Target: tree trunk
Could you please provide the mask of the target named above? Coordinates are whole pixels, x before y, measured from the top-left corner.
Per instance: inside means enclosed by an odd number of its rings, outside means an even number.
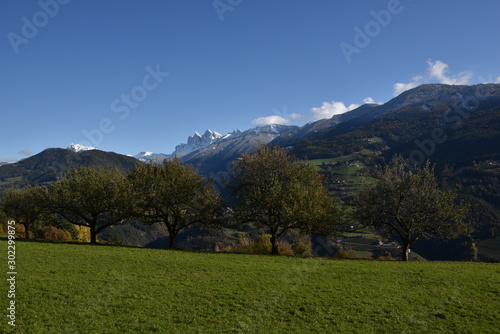
[[[409,256],[410,244],[407,242],[405,242],[403,247],[402,256],[402,261],[407,261],[409,260]]]
[[[176,249],[176,240],[177,234],[175,233],[169,232],[169,249]]]
[[[25,237],[26,239],[30,239],[29,232],[29,230],[30,224],[24,224],[25,230]]]
[[[276,235],[273,233],[271,236],[270,240],[272,248],[271,253],[271,255],[279,255],[278,246],[278,241]]]
[[[93,244],[97,244],[97,235],[98,233],[95,227],[91,227],[90,230],[91,238],[90,243]]]

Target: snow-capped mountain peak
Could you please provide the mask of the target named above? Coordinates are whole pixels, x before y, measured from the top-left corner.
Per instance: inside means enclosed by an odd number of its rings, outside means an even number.
[[[77,153],[83,151],[96,150],[96,148],[88,146],[83,146],[85,145],[71,143],[67,148],[67,149]]]
[[[229,132],[225,135],[220,138],[220,140],[225,139],[230,137],[234,138],[239,136],[244,132],[239,129],[237,129]]]
[[[274,124],[270,124],[268,125],[264,125],[255,127],[245,131],[244,133],[249,133],[253,134],[258,135],[262,133],[276,135],[280,135],[282,134],[290,131],[291,127],[287,125]]]
[[[150,151],[143,151],[134,156],[135,158],[140,157],[148,157],[154,155],[154,153]]]
[[[144,151],[132,156],[136,159],[145,162],[156,162],[158,163],[170,158],[170,155],[161,153],[154,153],[150,151]]]
[[[214,150],[217,150],[218,146],[223,145],[226,141],[246,136],[249,138],[254,138],[259,137],[258,142],[267,143],[281,134],[288,132],[297,127],[293,126],[281,125],[273,124],[269,125],[260,126],[244,131],[239,130],[232,131],[224,135],[214,131],[207,130],[202,134],[196,132],[191,136],[188,137],[187,143],[183,143],[176,146],[175,151],[170,155],[145,151],[141,152],[133,157],[141,161],[146,162],[152,161],[161,163],[165,159],[169,159],[173,156],[180,158],[187,156],[187,155],[197,151],[203,151],[209,147]],[[253,139],[247,139],[250,141]]]
[[[224,136],[214,131],[207,130],[202,134],[195,132],[193,136],[189,136],[187,142],[176,146],[175,150],[173,154],[176,155],[183,155],[197,150],[208,146],[214,143]]]

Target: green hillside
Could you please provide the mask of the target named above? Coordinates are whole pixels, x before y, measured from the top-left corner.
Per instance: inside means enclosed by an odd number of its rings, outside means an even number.
[[[480,263],[346,261],[212,253],[203,253],[103,246],[41,243],[17,241],[16,331],[10,329],[4,316],[0,331],[6,333],[279,333],[419,333],[423,332],[500,333],[498,325],[500,311],[500,265]],[[7,305],[7,294],[3,294],[2,305]],[[7,249],[6,241],[2,240],[0,248]]]
[[[39,184],[49,184],[70,170],[80,166],[99,166],[113,168],[117,168],[125,173],[134,170],[139,162],[134,158],[111,152],[106,152],[98,150],[83,151],[77,153],[66,149],[52,148],[43,151],[38,154],[11,164],[0,166],[0,189],[4,188],[24,186],[28,184],[32,185]]]

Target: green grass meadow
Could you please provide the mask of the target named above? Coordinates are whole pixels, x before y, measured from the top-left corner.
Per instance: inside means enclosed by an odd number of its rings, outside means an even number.
[[[238,333],[427,333],[438,332],[461,333],[500,333],[500,265],[487,263],[415,262],[316,259],[161,250],[120,247],[17,241],[16,328],[11,329],[4,315],[0,330],[4,333]],[[8,283],[4,283],[3,311],[6,315]],[[3,239],[0,244],[7,258],[7,243]]]

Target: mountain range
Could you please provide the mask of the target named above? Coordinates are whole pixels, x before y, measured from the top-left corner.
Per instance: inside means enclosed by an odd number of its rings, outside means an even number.
[[[239,130],[232,131],[224,135],[208,129],[202,134],[195,132],[194,135],[188,137],[187,142],[177,145],[175,149],[171,154],[155,153],[147,151],[141,152],[133,157],[144,162],[154,161],[158,162],[164,159],[169,159],[176,157],[183,161],[195,164],[206,172],[210,170],[211,163],[206,168],[203,162],[217,155],[220,159],[220,152],[224,150],[223,157],[225,163],[242,153],[250,152],[261,144],[266,144],[278,137],[297,128],[296,126],[278,125],[268,125],[260,126],[244,131]]]
[[[443,163],[457,163],[462,167],[471,164],[474,160],[499,159],[497,130],[491,125],[497,124],[496,110],[500,104],[500,84],[490,84],[468,86],[429,84],[406,91],[384,104],[366,104],[346,113],[309,123],[301,127],[284,125],[271,125],[259,126],[245,131],[237,130],[224,135],[207,129],[203,134],[196,132],[188,138],[186,143],[177,145],[174,151],[169,154],[144,151],[130,158],[145,162],[153,161],[158,162],[175,157],[194,166],[205,175],[213,177],[228,173],[231,162],[241,154],[251,152],[263,144],[271,144],[292,148],[295,155],[305,160],[331,158],[364,152],[377,152],[379,157],[386,157],[396,153],[403,153],[417,160],[431,157]],[[79,163],[90,164],[105,160],[110,164],[118,161],[130,167],[133,160],[125,158],[116,159],[117,155],[76,144],[70,144],[66,149],[76,155],[70,157],[69,153],[62,153],[58,168],[54,162],[54,148],[12,164],[0,165],[0,177],[7,179],[16,179],[21,178],[29,182],[37,180],[49,180]],[[446,142],[431,145],[432,131],[446,131]],[[482,129],[480,133],[463,138],[468,124],[475,124],[475,129]],[[459,147],[468,147],[468,153],[460,155],[453,144],[465,141]],[[43,177],[34,175],[40,174],[40,168],[52,176]],[[23,166],[35,166],[33,171]],[[29,177],[24,174],[30,170]]]
[[[219,181],[227,177],[231,165],[234,160],[244,153],[252,153],[262,145],[267,144],[280,136],[298,128],[296,126],[278,125],[269,125],[261,126],[244,131],[240,131],[234,132],[205,147],[194,151],[181,157],[181,161],[192,165],[202,173]]]
[[[137,164],[152,161],[158,162],[176,157],[198,169],[201,173],[214,179],[223,191],[232,162],[241,154],[254,152],[261,145],[268,144],[286,147],[297,157],[315,164],[324,175],[331,192],[348,201],[367,178],[371,167],[389,160],[396,154],[400,154],[416,163],[422,163],[427,159],[436,164],[436,170],[440,178],[461,186],[460,196],[471,204],[471,218],[477,222],[476,238],[483,240],[498,240],[500,229],[500,84],[488,84],[469,86],[430,84],[411,89],[383,104],[366,104],[348,112],[301,126],[273,125],[259,126],[245,131],[237,130],[224,135],[210,130],[190,136],[186,143],[178,145],[170,155],[145,151],[132,157],[73,144],[64,149],[50,148],[30,157],[14,163],[0,165],[0,188],[33,184],[49,184],[72,168],[82,165],[94,165],[116,167],[125,172],[134,170]],[[431,246],[422,241],[419,253],[430,258],[435,257],[436,247],[445,259],[457,259],[456,252],[443,255],[450,247]],[[500,254],[491,255],[500,259]]]
[[[242,153],[251,152],[263,144],[267,144],[280,135],[297,128],[293,126],[277,125],[266,125],[243,131],[239,130],[233,131],[223,136],[214,131],[208,130],[203,134],[196,133],[188,138],[187,143],[178,145],[172,154],[155,153],[148,151],[144,151],[132,156],[127,156],[111,152],[107,152],[79,144],[70,144],[66,149],[58,148],[49,148],[37,154],[14,163],[0,164],[0,188],[15,186],[21,186],[29,184],[47,184],[54,181],[66,172],[81,165],[115,167],[127,172],[135,169],[137,163],[155,162],[160,163],[167,159],[176,157],[187,163],[195,165],[206,175],[217,175],[210,172],[209,167],[225,166]]]

